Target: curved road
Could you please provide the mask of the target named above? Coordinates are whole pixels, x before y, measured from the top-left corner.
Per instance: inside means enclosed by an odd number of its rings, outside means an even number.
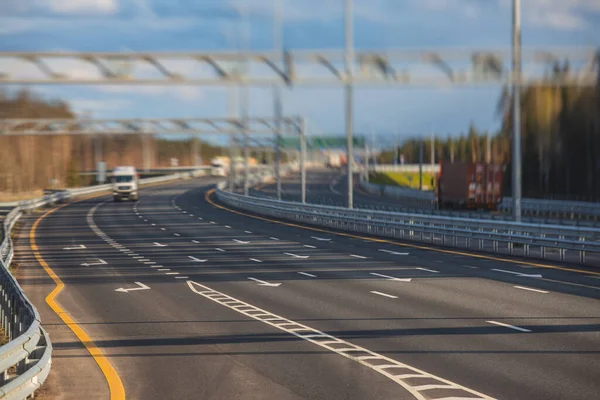
[[[122,380],[128,399],[194,398],[201,399],[380,399],[504,398],[589,399],[600,393],[600,275],[598,271],[543,268],[395,245],[311,230],[236,213],[214,203],[214,197],[207,196],[214,181],[199,179],[143,190],[140,203],[112,203],[107,196],[71,204],[48,215],[37,227],[36,239],[40,254],[67,286],[57,300],[105,354]],[[72,359],[65,355],[81,346],[75,340],[55,343],[55,374],[60,374]],[[25,283],[30,292],[46,278],[30,273]],[[60,390],[69,398],[69,379],[59,376]],[[312,184],[310,196],[319,196],[319,189],[326,182]],[[52,336],[62,326],[53,323],[46,326]],[[97,368],[92,362],[85,368]]]

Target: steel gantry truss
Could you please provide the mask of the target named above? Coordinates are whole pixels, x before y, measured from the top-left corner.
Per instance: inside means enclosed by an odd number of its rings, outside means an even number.
[[[0,136],[13,135],[56,135],[61,134],[80,135],[141,134],[237,134],[244,132],[251,134],[274,134],[278,132],[277,121],[274,117],[264,118],[176,118],[152,119],[17,119],[0,119]],[[283,117],[280,122],[283,126],[282,133],[293,133],[301,126],[301,117]]]
[[[351,69],[346,68],[344,52],[340,50],[269,52],[246,52],[128,53],[0,52],[0,84],[98,84],[211,85],[215,86],[238,85],[268,86],[277,85],[313,85],[320,86],[348,84],[378,86],[398,85],[411,86],[485,85],[510,84],[520,78],[520,83],[543,82],[558,85],[592,85],[598,80],[593,72],[600,58],[598,49],[554,48],[550,49],[523,49],[522,59],[524,67],[521,77],[515,76],[510,67],[511,49],[483,50],[443,49],[439,50],[379,50],[355,51],[349,62]],[[549,66],[557,62],[567,62],[576,73],[569,76],[548,76]],[[249,67],[240,68],[245,62]]]

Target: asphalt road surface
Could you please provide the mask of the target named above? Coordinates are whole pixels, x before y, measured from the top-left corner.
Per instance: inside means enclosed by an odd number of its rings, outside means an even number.
[[[50,214],[37,226],[36,240],[41,256],[66,285],[57,300],[103,352],[118,373],[129,399],[424,399],[477,398],[524,399],[593,399],[600,393],[600,270],[582,267],[576,271],[561,265],[545,268],[376,242],[368,238],[348,237],[331,232],[318,232],[236,213],[212,204],[214,197],[205,198],[214,181],[199,179],[142,190],[140,203],[110,201],[108,196],[73,203]],[[57,352],[80,347],[79,342],[60,342]],[[26,286],[37,284],[31,277]]]

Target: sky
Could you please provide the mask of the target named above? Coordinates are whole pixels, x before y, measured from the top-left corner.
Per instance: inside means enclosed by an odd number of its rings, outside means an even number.
[[[343,21],[344,0],[4,0],[0,0],[0,51],[209,51],[232,50],[241,45],[255,51],[273,50],[275,43],[274,4],[281,1],[283,21],[282,44],[288,50],[311,49],[340,49],[344,47]],[[357,49],[412,49],[421,50],[463,48],[492,49],[511,47],[511,0],[354,0],[355,45]],[[454,135],[466,131],[471,122],[481,129],[497,130],[501,124],[496,111],[501,87],[453,88],[412,88],[396,86],[385,88],[356,88],[354,109],[355,132],[375,133],[382,140],[391,140],[391,136]],[[193,117],[225,117],[230,115],[230,89],[216,87],[116,86],[35,86],[34,90],[47,97],[65,100],[79,113],[90,110],[96,118]],[[576,47],[600,47],[600,0],[523,0],[523,46],[533,48]],[[342,88],[296,87],[284,90],[284,114],[306,116],[309,134],[344,134],[344,98]],[[263,117],[273,114],[272,90],[254,88],[250,95],[250,115]],[[239,38],[244,26],[248,27],[248,43]],[[237,9],[246,17],[243,26]]]

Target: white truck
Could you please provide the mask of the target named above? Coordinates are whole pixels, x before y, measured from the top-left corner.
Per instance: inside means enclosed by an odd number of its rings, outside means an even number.
[[[112,175],[113,197],[114,201],[120,201],[124,199],[128,199],[134,201],[139,201],[139,177],[136,168],[132,166],[119,166],[114,168]]]

